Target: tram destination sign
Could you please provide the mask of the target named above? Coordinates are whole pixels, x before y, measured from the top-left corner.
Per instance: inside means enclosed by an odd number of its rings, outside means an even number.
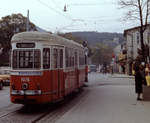
[[[16,46],[18,48],[34,48],[35,47],[35,43],[17,43]]]
[[[12,70],[11,75],[17,75],[24,76],[28,75],[29,76],[42,75],[42,72],[40,71],[23,71],[19,72],[17,71],[13,71]]]

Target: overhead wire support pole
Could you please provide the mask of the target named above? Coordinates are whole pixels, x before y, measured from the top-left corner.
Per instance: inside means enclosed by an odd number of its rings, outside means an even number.
[[[27,18],[26,27],[26,31],[29,31],[29,10],[27,10]]]

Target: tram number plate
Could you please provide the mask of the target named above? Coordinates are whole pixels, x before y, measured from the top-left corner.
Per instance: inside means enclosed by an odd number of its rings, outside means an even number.
[[[22,77],[21,80],[21,82],[30,82],[30,78],[28,77]]]

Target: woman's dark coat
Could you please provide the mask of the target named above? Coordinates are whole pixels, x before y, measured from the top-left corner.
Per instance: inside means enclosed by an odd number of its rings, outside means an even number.
[[[135,92],[138,93],[142,93],[143,89],[142,90],[142,85],[143,77],[141,72],[139,71],[141,70],[137,70],[135,73]]]

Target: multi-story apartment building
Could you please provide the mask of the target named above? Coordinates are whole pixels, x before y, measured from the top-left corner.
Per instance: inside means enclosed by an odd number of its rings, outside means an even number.
[[[129,74],[133,73],[132,72],[132,65],[134,61],[138,55],[138,48],[141,49],[140,34],[140,27],[133,27],[135,28],[131,28],[124,31],[124,35],[126,42],[127,58],[126,67],[128,75]],[[144,44],[147,44],[150,48],[150,25],[148,25],[145,31],[143,36],[144,38]]]

